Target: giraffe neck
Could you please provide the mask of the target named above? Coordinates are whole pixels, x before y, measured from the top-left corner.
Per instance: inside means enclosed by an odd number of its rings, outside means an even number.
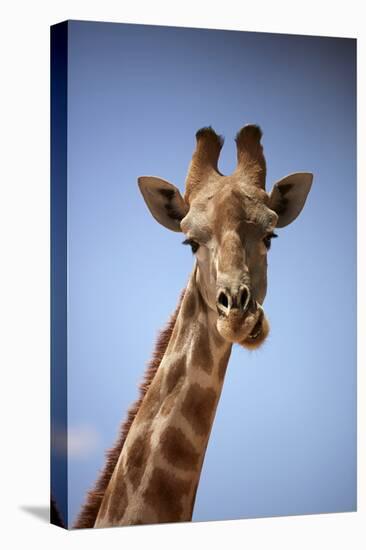
[[[94,527],[138,524],[174,522],[191,520],[197,487],[208,442],[232,346],[223,340],[216,328],[217,314],[206,306],[199,291],[194,270],[184,295],[173,332],[164,356],[130,429],[104,497]]]

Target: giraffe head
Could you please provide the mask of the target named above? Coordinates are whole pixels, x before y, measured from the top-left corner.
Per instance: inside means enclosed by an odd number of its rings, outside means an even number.
[[[291,174],[276,183],[269,194],[265,191],[266,166],[261,143],[261,129],[255,125],[246,125],[236,135],[237,155],[237,167],[229,177],[220,173],[217,166],[223,140],[210,127],[199,130],[196,135],[197,143],[188,172],[184,195],[172,184],[160,178],[147,176],[139,177],[138,182],[144,199],[154,218],[170,230],[185,233],[184,244],[189,244],[196,257],[196,282],[206,306],[217,313],[217,328],[222,337],[232,343],[238,343],[248,348],[258,347],[265,339],[270,329],[262,306],[267,292],[267,255],[273,238],[277,236],[274,231],[291,223],[301,212],[312,184],[312,174],[304,172]]]

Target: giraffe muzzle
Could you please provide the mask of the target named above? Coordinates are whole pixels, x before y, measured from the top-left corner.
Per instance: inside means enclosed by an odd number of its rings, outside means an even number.
[[[238,343],[243,346],[249,348],[259,347],[263,342],[267,336],[269,331],[269,325],[261,305],[252,298],[248,287],[242,286],[234,296],[226,290],[221,289],[218,293],[217,298],[217,307],[218,315],[217,328],[219,332],[224,338],[232,343]]]
[[[256,310],[256,302],[251,297],[251,293],[249,287],[245,285],[241,285],[235,292],[227,288],[222,288],[218,290],[216,303],[218,315],[228,317],[232,311],[236,311],[243,315],[250,309],[252,310]]]

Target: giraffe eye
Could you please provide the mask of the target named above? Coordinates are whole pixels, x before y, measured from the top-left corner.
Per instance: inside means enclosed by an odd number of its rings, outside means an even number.
[[[267,250],[269,250],[271,246],[271,242],[273,238],[277,238],[278,236],[278,235],[274,233],[270,233],[264,237],[263,242]]]
[[[187,239],[181,244],[186,245],[190,245],[193,253],[196,253],[199,247],[199,244],[195,241],[192,239]]]

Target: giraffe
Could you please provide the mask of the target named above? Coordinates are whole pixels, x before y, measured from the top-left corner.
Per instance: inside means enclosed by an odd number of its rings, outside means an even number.
[[[265,190],[266,165],[261,143],[262,131],[257,125],[247,124],[236,134],[237,165],[231,176],[225,176],[218,170],[218,160],[224,140],[210,127],[201,128],[196,134],[196,147],[189,167],[183,197],[176,186],[161,178],[146,176],[138,178],[139,187],[148,208],[155,219],[168,229],[185,234],[184,243],[190,246],[195,257],[195,264],[187,285],[180,298],[177,308],[165,330],[161,335],[141,389],[140,398],[130,411],[115,446],[109,453],[105,468],[80,513],[74,527],[98,527],[190,521],[205,454],[232,347],[235,343],[247,349],[258,348],[266,339],[270,328],[263,307],[267,289],[267,255],[275,229],[289,225],[301,212],[312,184],[313,174],[306,172],[290,174],[276,183],[268,195]]]

